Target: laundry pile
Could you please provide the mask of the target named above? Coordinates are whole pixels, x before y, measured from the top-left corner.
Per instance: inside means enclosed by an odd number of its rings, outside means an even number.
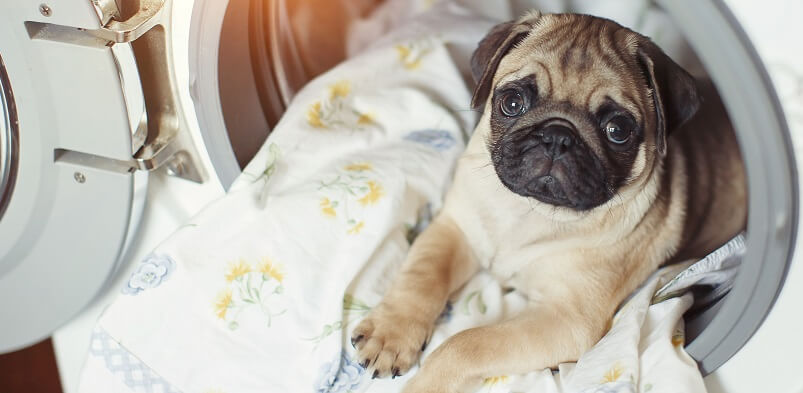
[[[81,392],[316,392],[399,392],[414,370],[400,378],[374,380],[356,360],[348,339],[350,331],[379,301],[413,240],[439,208],[453,169],[478,116],[469,108],[470,96],[464,65],[471,50],[496,20],[480,12],[483,2],[439,4],[407,1],[406,15],[389,24],[387,16],[400,2],[388,2],[375,19],[356,27],[354,31],[394,30],[387,38],[352,45],[355,56],[310,83],[299,93],[276,128],[226,196],[208,206],[140,262],[114,302],[97,322],[82,377]],[[685,353],[682,315],[693,299],[677,285],[701,280],[671,280],[685,266],[674,266],[657,273],[621,307],[608,334],[575,364],[562,364],[557,373],[548,370],[522,375],[488,375],[482,392],[704,392],[703,381],[694,361]],[[449,301],[440,318],[426,356],[441,342],[460,330],[509,318],[526,302],[517,292],[507,292],[486,273],[480,273]],[[712,258],[724,262],[744,248],[739,237]],[[708,270],[722,270],[723,264],[707,261]]]

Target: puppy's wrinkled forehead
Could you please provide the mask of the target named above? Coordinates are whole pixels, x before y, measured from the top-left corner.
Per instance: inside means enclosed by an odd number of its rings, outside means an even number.
[[[538,19],[527,36],[512,49],[499,65],[493,85],[497,87],[510,82],[532,77],[538,89],[538,96],[548,98],[555,102],[566,102],[577,108],[581,108],[593,112],[609,100],[613,100],[638,118],[644,109],[642,105],[643,97],[638,97],[639,87],[645,85],[635,54],[638,46],[638,37],[631,31],[609,20],[574,14],[548,14]]]

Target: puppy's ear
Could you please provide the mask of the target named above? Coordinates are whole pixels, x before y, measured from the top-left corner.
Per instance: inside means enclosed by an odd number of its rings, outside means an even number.
[[[471,68],[473,77],[476,83],[470,107],[476,109],[483,105],[487,99],[492,88],[493,77],[502,59],[513,46],[525,38],[530,32],[535,21],[541,16],[538,11],[529,13],[519,20],[500,24],[493,27],[489,33],[481,40],[471,58]]]
[[[640,40],[637,52],[637,58],[647,80],[651,93],[656,113],[657,122],[656,147],[661,156],[666,154],[667,134],[676,129],[688,120],[698,111],[700,103],[695,80],[690,74],[671,59],[656,45],[650,40],[645,37]]]

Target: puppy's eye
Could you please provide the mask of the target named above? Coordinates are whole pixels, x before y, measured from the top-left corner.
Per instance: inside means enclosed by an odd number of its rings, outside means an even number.
[[[618,121],[615,117],[605,125],[604,130],[609,141],[615,144],[624,144],[631,138],[632,130],[628,127],[627,122]]]
[[[520,93],[513,91],[504,92],[499,101],[500,109],[505,116],[512,117],[519,116],[525,112],[525,102],[523,98]]]

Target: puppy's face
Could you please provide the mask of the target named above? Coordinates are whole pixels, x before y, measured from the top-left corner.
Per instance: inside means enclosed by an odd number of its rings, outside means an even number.
[[[672,116],[670,127],[675,127],[692,115],[698,106],[692,78],[645,38],[608,20],[580,15],[541,15],[535,14],[513,23],[497,26],[480,45],[472,60],[478,82],[474,99],[485,102],[489,123],[485,137],[492,163],[501,182],[511,191],[522,196],[534,198],[546,204],[580,210],[589,210],[605,203],[629,186],[638,188],[651,173],[665,152],[667,117]],[[665,80],[667,68],[678,81]],[[664,101],[670,101],[679,108],[668,109]]]

